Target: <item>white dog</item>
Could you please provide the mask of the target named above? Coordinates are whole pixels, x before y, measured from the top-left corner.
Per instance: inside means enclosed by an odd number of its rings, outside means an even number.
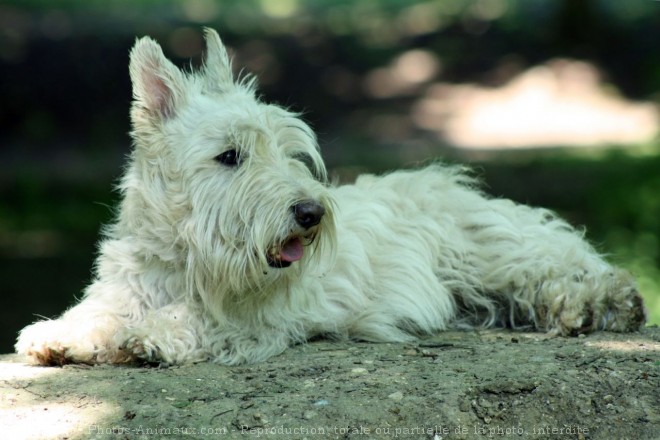
[[[120,187],[123,198],[115,223],[105,230],[93,282],[80,302],[57,319],[38,322],[22,330],[15,348],[40,364],[127,362],[143,360],[170,364],[206,360],[229,364],[259,362],[316,335],[344,336],[369,341],[406,341],[454,326],[529,326],[565,336],[596,330],[635,331],[645,322],[644,308],[632,277],[604,261],[576,230],[550,212],[484,196],[461,168],[436,165],[415,171],[401,171],[382,176],[362,175],[355,184],[336,187],[326,183],[326,171],[312,130],[293,113],[257,100],[252,76],[235,80],[226,50],[214,30],[206,30],[207,55],[201,72],[184,73],[166,59],[157,43],[147,37],[138,40],[131,52],[130,70],[134,97],[132,112],[134,149]]]

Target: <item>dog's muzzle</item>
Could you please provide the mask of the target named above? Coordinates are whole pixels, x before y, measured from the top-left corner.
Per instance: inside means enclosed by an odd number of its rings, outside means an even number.
[[[267,254],[268,265],[275,268],[284,268],[288,267],[294,262],[302,259],[304,252],[304,247],[310,245],[314,240],[316,233],[316,226],[320,223],[322,218],[325,213],[325,207],[318,202],[310,200],[296,203],[291,208],[295,221],[303,230],[301,233],[293,234],[280,244],[270,248]]]

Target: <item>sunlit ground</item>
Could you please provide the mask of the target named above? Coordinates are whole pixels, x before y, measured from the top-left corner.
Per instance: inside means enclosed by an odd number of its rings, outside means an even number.
[[[0,425],[2,432],[2,438],[11,439],[48,439],[79,438],[83,427],[94,426],[98,421],[119,411],[118,407],[91,397],[82,398],[76,404],[45,401],[37,394],[23,392],[23,388],[19,388],[14,392],[4,392],[0,397]],[[20,363],[2,362],[0,366],[0,380],[19,385],[24,384],[26,390],[34,381],[42,380],[51,375],[59,374],[60,368],[41,368]],[[84,407],[90,407],[89,411],[80,411]]]
[[[603,75],[596,66],[582,61],[566,59],[555,59],[519,72],[497,87],[490,87],[474,84],[459,84],[431,81],[442,70],[441,60],[432,52],[424,50],[410,50],[394,58],[389,65],[372,70],[364,79],[364,88],[369,95],[376,99],[413,95],[418,97],[412,107],[411,118],[414,126],[435,133],[439,140],[461,149],[526,149],[544,147],[604,147],[646,144],[655,140],[659,131],[660,113],[657,105],[651,102],[639,102],[631,101],[620,95],[614,87],[603,80]],[[516,70],[517,66],[504,63],[497,69],[501,72]],[[385,130],[394,120],[384,120],[381,129]]]
[[[436,132],[451,143],[462,148],[518,148],[567,146],[576,147],[589,147],[638,144],[649,142],[657,135],[659,119],[657,106],[647,102],[631,102],[618,95],[616,91],[600,80],[601,75],[594,66],[585,62],[557,59],[521,72],[503,86],[494,88],[472,85],[434,84],[415,107],[414,121],[420,126]]]
[[[654,353],[660,353],[660,343],[640,339],[632,338],[626,341],[615,341],[611,340],[597,341],[593,342],[589,341],[584,344],[588,347],[592,347],[609,352],[614,351],[632,353],[641,353],[645,352]]]

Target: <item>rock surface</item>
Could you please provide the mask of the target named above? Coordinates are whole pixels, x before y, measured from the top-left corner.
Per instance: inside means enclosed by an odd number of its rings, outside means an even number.
[[[577,338],[546,338],[544,334],[503,331],[446,332],[413,344],[382,344],[318,341],[294,347],[268,362],[252,366],[228,367],[206,363],[170,368],[69,365],[61,368],[29,367],[19,355],[0,355],[0,437],[11,439],[276,438],[296,439],[335,438],[485,439],[493,438],[565,439],[660,439],[660,329],[656,327],[632,334],[599,333]]]

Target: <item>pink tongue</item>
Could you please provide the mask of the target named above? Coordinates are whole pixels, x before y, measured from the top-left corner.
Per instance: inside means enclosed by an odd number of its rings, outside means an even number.
[[[279,256],[280,260],[287,262],[293,262],[299,260],[303,257],[303,246],[302,242],[300,238],[294,238],[284,243]]]

